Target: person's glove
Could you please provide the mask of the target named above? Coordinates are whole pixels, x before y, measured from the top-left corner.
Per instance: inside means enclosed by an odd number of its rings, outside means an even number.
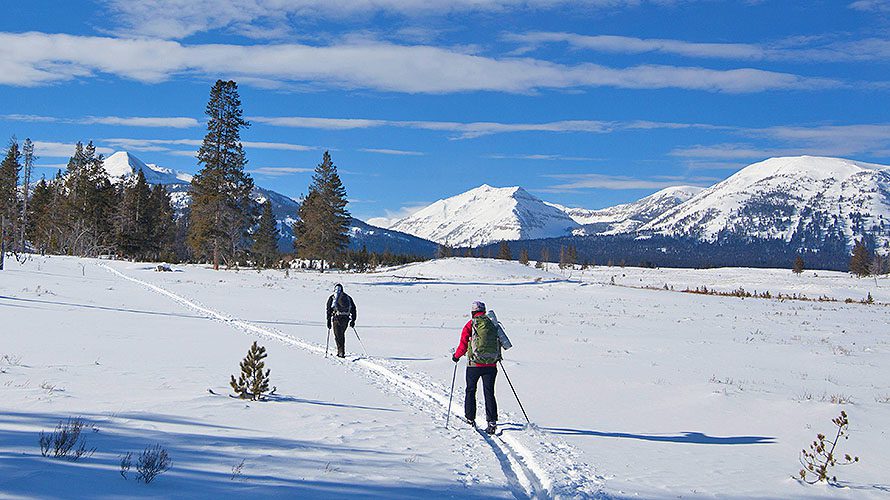
[[[330,319],[328,319],[327,324],[327,328],[330,330],[332,328],[332,324]]]
[[[352,319],[349,324],[349,326],[354,328],[355,324],[355,320],[353,319]]]
[[[459,360],[459,358],[453,355],[452,357],[452,361],[455,363],[457,363]]]

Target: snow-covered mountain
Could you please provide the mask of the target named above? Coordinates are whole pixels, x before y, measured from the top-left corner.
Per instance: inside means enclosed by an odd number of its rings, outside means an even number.
[[[118,182],[134,174],[141,169],[146,179],[149,184],[160,184],[167,185],[190,184],[192,175],[156,165],[157,164],[147,164],[126,151],[119,151],[104,159],[104,168],[113,182]]]
[[[653,194],[633,202],[596,210],[564,207],[556,204],[551,205],[562,210],[583,227],[575,231],[575,235],[610,234],[619,234],[632,233],[645,224],[703,191],[704,188],[692,186],[676,186],[663,189]]]
[[[392,224],[388,228],[454,247],[474,247],[505,240],[534,239],[566,236],[579,227],[578,223],[563,211],[546,203],[519,187],[496,188],[488,185],[483,185],[464,193],[438,201],[419,211]]]
[[[191,201],[189,191],[192,175],[156,165],[144,162],[127,151],[119,151],[104,159],[104,167],[113,183],[121,182],[131,176],[141,168],[148,184],[163,184],[170,194],[172,204],[179,217],[185,214]],[[376,227],[353,218],[350,230],[351,239],[350,247],[357,250],[364,246],[371,252],[383,252],[387,250],[392,252],[422,255],[433,255],[436,250],[436,244],[408,234]],[[279,248],[283,251],[292,251],[294,237],[292,226],[297,219],[300,203],[285,195],[255,185],[251,195],[254,201],[261,205],[267,200],[271,201],[273,214],[277,220],[279,235]]]
[[[890,167],[836,158],[802,156],[773,158],[748,166],[725,180],[703,191],[659,216],[640,228],[640,232],[696,238],[706,241],[737,238],[777,239],[799,244],[804,247],[814,245],[828,237],[839,237],[849,242],[865,233],[875,236],[879,246],[884,246],[890,238]]]

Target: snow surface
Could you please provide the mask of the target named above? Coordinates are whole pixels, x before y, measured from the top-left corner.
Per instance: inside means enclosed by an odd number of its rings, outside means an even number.
[[[797,276],[774,270],[643,270],[599,267],[583,271],[550,272],[501,261],[453,258],[408,265],[370,274],[215,271],[199,266],[174,266],[174,273],[158,273],[148,264],[37,256],[22,265],[11,259],[0,275],[0,311],[3,327],[0,368],[0,497],[167,497],[276,496],[384,498],[516,497],[885,498],[890,490],[885,469],[890,460],[886,423],[890,417],[890,345],[886,331],[890,313],[888,306],[718,297],[633,288],[644,284],[692,283],[773,290],[809,287],[859,297],[890,285],[822,271]],[[503,434],[487,439],[455,419],[444,429],[453,365],[449,358],[473,300],[482,300],[497,312],[513,343],[503,365],[535,426],[524,430],[522,414],[502,372],[496,384]],[[827,433],[841,408],[851,417],[850,437],[840,449],[861,456],[861,463],[838,471],[843,488],[803,486],[795,480],[798,452],[820,432]],[[357,330],[371,358],[325,359],[324,301],[337,281],[355,298],[358,308]],[[263,403],[248,403],[207,392],[228,393],[226,382],[253,339],[266,346],[278,397]],[[92,421],[98,430],[85,436],[97,454],[76,464],[40,457],[37,434],[76,414]],[[118,456],[156,442],[168,447],[174,468],[148,486],[119,477]],[[460,364],[452,410],[461,414],[464,361]],[[352,334],[346,339],[349,352],[363,351]],[[837,394],[852,397],[852,405],[831,404]],[[245,470],[233,479],[232,468],[243,460]]]
[[[566,236],[579,225],[563,211],[540,200],[520,187],[495,188],[488,185],[483,185],[464,193],[438,201],[392,224],[388,228],[454,247],[474,247],[505,240],[533,239]]]

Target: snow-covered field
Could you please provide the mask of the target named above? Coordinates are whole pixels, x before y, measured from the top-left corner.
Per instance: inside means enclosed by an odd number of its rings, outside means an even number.
[[[323,498],[576,497],[875,498],[890,496],[887,423],[890,419],[890,306],[748,299],[631,288],[643,286],[705,287],[861,298],[871,291],[876,301],[890,301],[883,284],[835,273],[748,270],[643,270],[600,267],[566,276],[500,261],[448,258],[365,275],[209,270],[199,266],[174,266],[175,273],[155,273],[153,265],[56,257],[36,257],[23,265],[10,260],[0,279],[0,497],[239,496],[295,495]],[[528,429],[503,373],[497,379],[503,433],[488,439],[452,417],[450,429],[443,428],[453,367],[450,357],[472,300],[483,300],[499,314],[514,344],[503,363],[535,427]],[[840,449],[860,456],[861,463],[837,471],[844,487],[804,486],[795,481],[798,453],[820,432],[832,432],[831,420],[844,408],[850,416],[850,437]],[[324,303],[335,282],[341,282],[359,306],[357,327],[370,358],[325,359]],[[277,396],[268,402],[250,403],[207,392],[228,393],[227,381],[252,341],[265,345]],[[70,416],[82,416],[93,425],[85,437],[97,453],[76,463],[40,457],[37,435]],[[156,443],[168,448],[174,468],[148,486],[119,476],[119,456]],[[452,408],[462,412],[462,361]],[[361,353],[354,334],[349,332],[347,350]],[[844,406],[830,402],[839,397],[853,400]]]

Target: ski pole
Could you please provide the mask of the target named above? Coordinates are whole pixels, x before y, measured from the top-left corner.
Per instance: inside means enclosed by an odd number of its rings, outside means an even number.
[[[368,356],[368,355],[364,345],[356,330],[354,326],[352,328],[356,335],[362,347],[365,357],[366,359]]]
[[[530,421],[518,396],[512,383],[506,371],[503,366],[502,361],[499,361],[502,370],[514,394],[525,417],[526,421],[530,424]]]
[[[457,367],[458,363],[454,363],[454,369],[448,406],[447,411],[446,423],[445,427],[448,428],[448,424],[450,419],[450,411],[451,407],[456,376]]]
[[[329,347],[331,331],[331,328],[328,328],[327,341],[326,343],[325,358],[328,356]]]

